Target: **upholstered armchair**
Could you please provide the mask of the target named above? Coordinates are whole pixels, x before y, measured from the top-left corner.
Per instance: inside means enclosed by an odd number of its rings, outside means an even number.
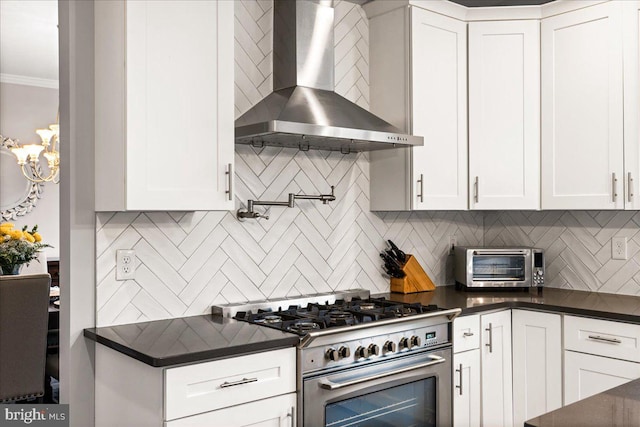
[[[27,399],[40,397],[44,395],[44,381],[47,344],[48,314],[50,279],[50,274],[32,274],[34,275],[0,276],[0,403],[12,402]]]

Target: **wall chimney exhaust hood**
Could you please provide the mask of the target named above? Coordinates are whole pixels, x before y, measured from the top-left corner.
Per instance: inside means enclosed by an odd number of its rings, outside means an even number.
[[[329,0],[274,0],[273,47],[273,81],[274,91],[235,121],[235,143],[259,146],[265,145],[298,148],[302,150],[315,149],[339,151],[345,153],[376,150],[408,146],[423,146],[423,138],[405,134],[397,128],[334,92],[334,10]]]

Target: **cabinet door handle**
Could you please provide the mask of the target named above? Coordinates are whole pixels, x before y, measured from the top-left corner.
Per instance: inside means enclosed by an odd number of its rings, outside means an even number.
[[[424,178],[423,174],[420,174],[420,178],[417,182],[420,184],[419,187],[420,191],[417,197],[420,199],[420,203],[423,203],[424,201]]]
[[[225,192],[228,196],[228,200],[231,201],[233,200],[233,196],[232,192],[233,186],[232,182],[233,180],[233,174],[232,163],[229,163],[226,171],[225,174],[228,175],[228,188]]]
[[[612,201],[615,203],[617,200],[617,181],[616,174],[614,173],[612,173]]]
[[[291,427],[295,427],[295,406],[293,406],[289,409],[291,409],[289,413],[287,413],[286,417],[289,418],[289,417],[291,418],[290,425]]]
[[[454,371],[459,373],[459,385],[454,386],[459,389],[459,395],[462,396],[463,394],[463,365],[461,364],[459,364],[459,368]]]
[[[614,338],[605,337],[597,335],[589,335],[588,338],[593,340],[606,342],[608,343],[621,344],[622,342],[621,340]]]
[[[226,381],[218,386],[221,388],[226,388],[250,383],[259,381],[258,380],[258,378],[244,378],[241,380],[230,382],[226,382]]]
[[[628,172],[628,202],[632,202],[633,196],[634,196],[633,191],[634,191],[633,186],[633,180],[631,172]]]
[[[465,337],[469,337],[474,336],[474,333],[472,332],[464,332],[463,335]]]
[[[489,347],[489,351],[491,354],[493,349],[492,344],[492,323],[489,323],[489,326],[485,330],[489,332],[488,337],[488,343],[484,345],[488,347]]]
[[[477,176],[475,177],[474,186],[474,202],[477,203],[478,203],[479,197],[479,177]]]

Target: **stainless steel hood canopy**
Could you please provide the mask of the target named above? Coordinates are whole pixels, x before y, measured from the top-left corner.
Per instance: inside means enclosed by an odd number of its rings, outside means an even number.
[[[395,127],[334,92],[334,39],[333,34],[334,12],[330,1],[286,0],[274,0],[273,92],[235,121],[236,144],[267,145],[298,148],[302,150],[315,149],[340,151],[344,153],[423,145],[423,138],[405,134]]]

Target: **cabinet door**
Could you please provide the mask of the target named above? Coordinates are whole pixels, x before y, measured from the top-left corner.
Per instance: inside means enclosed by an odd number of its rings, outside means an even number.
[[[193,427],[214,426],[237,427],[292,427],[296,425],[295,415],[296,407],[296,393],[288,394],[248,403],[202,414],[163,423],[165,427]]]
[[[480,350],[473,350],[454,354],[453,361],[453,381],[454,385],[453,396],[454,427],[480,427],[481,390],[480,375]]]
[[[467,50],[466,23],[414,7],[411,10],[411,76],[412,134],[424,136],[424,147],[412,147],[413,184],[412,205],[413,210],[439,209],[456,210],[467,210]]]
[[[542,114],[542,209],[623,209],[623,108],[621,18],[621,2],[609,2],[543,19],[541,26]]]
[[[507,310],[481,316],[482,337],[481,342],[482,390],[482,425],[489,427],[494,426],[509,427],[513,425],[512,392],[511,329],[511,311]]]
[[[640,364],[636,363],[570,351],[565,351],[564,370],[564,404],[567,405],[625,383],[629,381],[640,377]]]
[[[640,1],[625,1],[623,5],[623,23],[624,73],[624,148],[625,168],[624,185],[625,209],[640,210],[640,71]]]
[[[469,22],[469,170],[470,208],[475,209],[540,209],[540,46],[539,21]]]
[[[562,355],[561,316],[557,314],[544,313],[522,310],[512,310],[513,364],[513,393],[514,425],[518,426],[523,425],[524,421],[562,407]]]
[[[233,59],[234,2],[173,1],[156,1],[98,2],[96,9],[96,210],[199,210],[232,209],[231,177],[234,154]]]

